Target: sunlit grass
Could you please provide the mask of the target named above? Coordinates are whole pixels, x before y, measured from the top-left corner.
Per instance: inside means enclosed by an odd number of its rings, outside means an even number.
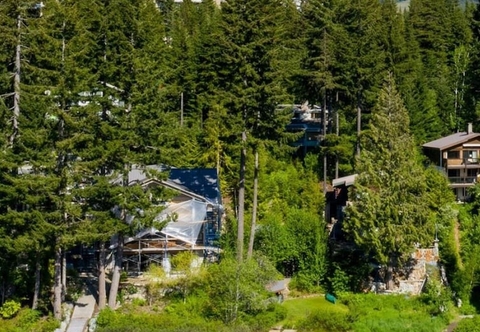
[[[321,312],[322,313],[329,314],[336,313],[347,314],[349,310],[345,305],[338,303],[334,304],[327,301],[324,297],[319,295],[319,296],[304,298],[287,299],[282,305],[288,310],[287,316],[283,321],[278,323],[279,326],[290,327],[294,328],[301,321],[307,318],[309,315]]]

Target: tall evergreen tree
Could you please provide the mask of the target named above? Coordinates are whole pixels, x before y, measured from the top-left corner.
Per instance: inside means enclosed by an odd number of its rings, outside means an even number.
[[[323,113],[322,133],[324,146],[326,141],[327,127],[327,123],[329,122],[327,108],[332,109],[331,101],[336,93],[338,76],[338,69],[336,47],[336,40],[339,35],[339,25],[336,21],[335,15],[338,10],[338,1],[314,1],[306,2],[302,12],[306,23],[305,36],[306,34],[306,51],[304,63],[305,77],[306,86],[304,90],[308,91],[308,100],[313,103],[322,105]],[[323,187],[325,193],[327,184],[327,154],[330,149],[323,148]],[[338,164],[336,167],[338,173]]]
[[[414,141],[408,130],[408,114],[396,89],[393,77],[389,76],[379,96],[379,100],[373,112],[369,128],[362,137],[362,151],[357,160],[356,168],[358,174],[352,193],[352,204],[347,210],[347,217],[344,223],[344,228],[358,246],[370,253],[382,265],[388,267],[387,274],[388,287],[391,288],[392,274],[393,268],[402,264],[414,248],[415,243],[424,243],[433,237],[433,229],[430,224],[426,199],[425,173],[419,162]]]
[[[343,74],[338,82],[342,89],[348,103],[355,108],[355,113],[350,113],[348,119],[356,119],[357,125],[357,155],[360,151],[359,139],[362,128],[362,113],[368,113],[371,107],[373,106],[385,72],[385,54],[382,43],[383,32],[378,22],[381,22],[381,5],[379,1],[372,0],[343,1],[339,6],[338,21],[343,23],[343,27],[337,40],[339,71]]]
[[[477,4],[470,18],[470,26],[472,33],[472,42],[470,50],[470,57],[471,61],[469,63],[466,80],[468,89],[465,98],[466,108],[463,117],[466,122],[476,122],[480,113],[478,101],[479,100],[478,91],[480,91],[480,82],[478,78],[480,70],[479,64],[480,54],[480,5]]]
[[[289,56],[294,48],[291,39],[287,38],[286,29],[289,15],[294,8],[293,3],[273,0],[261,3],[241,0],[233,0],[222,4],[221,21],[221,30],[216,47],[221,50],[221,57],[214,59],[222,68],[216,81],[218,87],[221,87],[217,94],[216,101],[227,110],[226,119],[231,127],[230,135],[234,139],[233,144],[239,144],[240,152],[240,177],[237,183],[238,193],[238,231],[237,252],[239,261],[243,259],[243,241],[245,206],[245,183],[247,140],[257,139],[265,141],[279,141],[288,119],[279,115],[275,110],[277,104],[282,103],[290,99],[286,90],[282,83],[286,81],[292,67],[289,63]]]
[[[450,65],[454,60],[454,52],[457,47],[470,44],[471,35],[466,15],[460,7],[457,1],[447,0],[438,1],[426,0],[412,0],[408,16],[409,23],[413,28],[414,35],[419,44],[424,66],[424,75],[429,87],[433,89],[439,118],[448,124],[442,128],[441,135],[459,129],[459,119],[456,114],[455,101],[455,92],[458,80],[458,76]]]
[[[22,257],[29,257],[35,273],[33,307],[38,305],[40,295],[41,269],[49,259],[52,252],[55,252],[55,273],[54,314],[57,319],[61,318],[62,285],[61,274],[61,250],[64,246],[64,237],[70,217],[74,215],[67,194],[68,176],[60,162],[64,155],[59,144],[62,138],[59,132],[63,130],[57,126],[58,119],[52,106],[51,88],[56,85],[55,77],[60,70],[59,60],[56,56],[64,50],[53,36],[57,33],[53,23],[49,12],[37,3],[31,2],[23,2],[11,8],[17,19],[16,29],[18,33],[14,55],[15,71],[13,86],[13,129],[8,139],[9,148],[5,150],[2,165],[2,178],[3,206],[6,210],[3,216],[3,223],[12,235],[11,240],[16,239],[17,250],[23,253]]]

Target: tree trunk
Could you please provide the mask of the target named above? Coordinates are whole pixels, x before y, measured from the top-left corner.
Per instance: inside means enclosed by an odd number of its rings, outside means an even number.
[[[105,271],[106,259],[105,244],[102,240],[100,243],[100,251],[98,275],[98,305],[100,310],[104,309],[106,305],[106,275]]]
[[[62,284],[61,280],[62,274],[61,268],[62,258],[62,253],[61,248],[57,247],[55,251],[54,270],[54,299],[53,308],[55,320],[56,319],[60,321],[62,318],[62,312],[61,307],[62,301]]]
[[[184,117],[184,95],[182,91],[181,95],[180,104],[181,102],[180,113],[180,126],[183,127]]]
[[[123,234],[119,233],[118,236],[118,244],[115,257],[115,262],[112,279],[110,289],[108,302],[108,306],[113,309],[117,308],[116,307],[116,302],[118,290],[120,282],[121,271],[123,258]]]
[[[9,138],[9,143],[12,147],[18,134],[18,120],[20,116],[20,99],[21,67],[21,35],[22,19],[20,15],[17,18],[17,40],[15,61],[14,76],[14,95],[13,93],[14,102],[12,122],[12,133]]]
[[[238,214],[237,237],[237,259],[240,263],[243,259],[243,253],[244,231],[244,221],[245,199],[245,175],[246,153],[246,133],[244,130],[242,133],[242,146],[240,164],[240,178],[238,194]]]
[[[66,255],[65,250],[62,250],[62,302],[66,301],[65,300],[65,296],[67,295],[67,278]]]
[[[35,310],[38,308],[38,302],[40,297],[41,283],[41,265],[37,257],[37,260],[35,268],[35,281],[33,298],[32,305],[32,309]]]
[[[323,104],[323,145],[325,145],[325,141],[327,132],[327,113],[326,109],[327,107],[326,88],[324,89]],[[323,156],[323,191],[324,195],[326,194],[327,190],[327,153],[324,149]]]
[[[392,263],[388,263],[390,264],[387,267],[386,275],[385,277],[386,289],[388,290],[392,290],[394,286],[393,279],[393,268]]]
[[[249,244],[247,254],[247,259],[252,258],[256,226],[257,209],[258,201],[258,190],[259,162],[259,158],[258,151],[256,148],[255,153],[254,178],[253,198],[252,217]]]
[[[338,154],[337,152],[335,159],[335,178],[338,178],[339,176],[339,161]],[[337,109],[335,119],[335,124],[337,138],[339,135],[339,114]],[[337,97],[338,99],[338,94]]]
[[[360,142],[361,124],[361,111],[360,102],[358,99],[357,104],[357,140],[356,155],[359,156],[360,154]]]
[[[0,290],[0,306],[2,306],[5,301],[6,286],[6,282],[5,279],[2,278]]]

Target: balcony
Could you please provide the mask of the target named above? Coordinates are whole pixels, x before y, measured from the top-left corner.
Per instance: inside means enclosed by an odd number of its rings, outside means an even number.
[[[469,169],[476,168],[480,168],[480,158],[466,158],[462,159],[458,158],[459,159],[450,159],[444,160],[447,169],[456,169],[471,168]]]
[[[477,181],[477,177],[475,176],[463,176],[461,177],[448,177],[450,184],[451,187],[467,187],[475,185]]]

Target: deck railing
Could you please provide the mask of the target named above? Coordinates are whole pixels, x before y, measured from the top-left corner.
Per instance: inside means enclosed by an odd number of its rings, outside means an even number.
[[[448,178],[451,183],[475,183],[477,178],[476,176],[465,176],[463,177],[450,177]]]

